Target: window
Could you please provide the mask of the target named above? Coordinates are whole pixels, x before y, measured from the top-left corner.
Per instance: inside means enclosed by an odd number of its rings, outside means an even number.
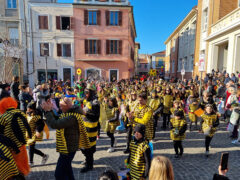
[[[49,56],[49,43],[40,43],[40,56]]]
[[[48,29],[48,16],[38,16],[39,24],[39,29]]]
[[[147,63],[146,65],[145,63],[145,69],[149,68],[148,67]]]
[[[17,4],[16,0],[6,0],[8,10],[9,9],[16,9],[17,8]]]
[[[202,29],[203,31],[207,30],[208,24],[208,9],[206,9],[203,11],[203,15],[202,19],[203,17],[202,25]]]
[[[173,59],[172,64],[172,73],[174,73],[175,69],[175,61]]]
[[[120,40],[107,40],[106,43],[106,54],[122,54],[122,41]]]
[[[106,25],[109,26],[122,26],[122,12],[120,11],[106,11]]]
[[[182,69],[182,59],[180,59],[179,62],[178,71],[181,71]]]
[[[131,47],[130,56],[131,58],[134,62],[134,51]]]
[[[56,16],[56,29],[63,30],[69,30],[74,28],[74,18],[72,17],[66,17],[60,16]]]
[[[85,10],[84,13],[84,24],[87,25],[100,25],[101,19],[101,14],[100,10]]]
[[[57,56],[60,57],[71,57],[71,44],[57,44]]]
[[[85,40],[85,54],[101,54],[101,41],[99,40]]]
[[[117,11],[110,11],[110,25],[117,26],[118,26],[119,22],[119,12]]]
[[[19,37],[18,28],[9,28],[9,35],[10,43],[15,46],[18,46],[19,44]]]

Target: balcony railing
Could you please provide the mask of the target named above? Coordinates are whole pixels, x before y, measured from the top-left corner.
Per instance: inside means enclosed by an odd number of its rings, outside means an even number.
[[[214,24],[212,25],[211,30],[211,34],[219,32],[232,26],[234,26],[234,24],[236,24],[240,22],[240,8],[238,8],[227,15]]]
[[[74,0],[74,3],[79,4],[91,4],[95,5],[93,4],[109,5],[130,5],[129,0]]]

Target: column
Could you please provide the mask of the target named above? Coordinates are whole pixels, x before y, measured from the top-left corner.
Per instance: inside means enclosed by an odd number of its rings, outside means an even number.
[[[227,59],[228,57],[227,62],[227,72],[231,74],[232,72],[233,74],[234,64],[234,59],[235,43],[235,38],[233,34],[229,37],[228,46],[228,52]]]

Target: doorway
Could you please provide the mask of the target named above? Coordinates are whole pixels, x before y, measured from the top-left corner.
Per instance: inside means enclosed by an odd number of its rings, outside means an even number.
[[[63,81],[66,82],[68,80],[70,80],[70,84],[71,82],[71,68],[63,68]]]
[[[113,82],[118,81],[118,69],[110,69],[109,72],[109,78],[110,82]]]

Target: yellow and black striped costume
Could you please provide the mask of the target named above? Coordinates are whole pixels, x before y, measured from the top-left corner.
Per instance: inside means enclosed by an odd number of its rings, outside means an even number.
[[[42,141],[43,139],[43,132],[41,132],[41,137],[36,137],[36,130],[37,126],[36,125],[39,120],[41,120],[41,116],[39,115],[35,115],[33,116],[28,116],[27,118],[29,125],[31,129],[32,134],[32,138],[30,140],[28,133],[27,134],[27,145],[31,145],[35,143],[37,141]]]
[[[114,133],[116,129],[116,127],[120,125],[120,124],[119,120],[117,120],[113,122],[107,122],[106,128],[106,132]],[[114,118],[116,111],[119,111],[118,107],[114,108],[109,108],[107,105],[106,110],[105,108],[107,120],[109,120],[113,118]]]
[[[185,139],[186,138],[186,134],[185,133],[181,135],[175,135],[174,133],[176,129],[180,130],[181,129],[186,125],[186,121],[187,120],[183,119],[178,120],[174,118],[170,120],[171,124],[172,124],[173,128],[170,132],[170,136],[173,141],[181,141]]]
[[[70,116],[74,116],[77,119],[79,127],[79,135],[80,133],[79,140],[79,150],[80,148],[85,149],[90,148],[90,144],[89,139],[87,135],[86,129],[84,125],[84,123],[80,114],[78,113],[63,113],[60,117],[60,119],[65,118]],[[56,132],[56,148],[57,152],[64,154],[68,154],[67,143],[64,134],[64,129],[57,129]]]
[[[164,104],[163,113],[166,114],[170,114],[170,109],[173,105],[173,96],[169,95],[165,95],[164,97],[163,95],[163,106]]]
[[[131,180],[138,180],[144,175],[145,169],[146,168],[145,165],[146,161],[145,163],[144,153],[149,147],[149,145],[147,141],[144,141],[140,143],[136,143],[133,141],[131,141],[130,146],[130,155],[129,164]]]
[[[192,122],[196,122],[197,120],[197,115],[193,113],[199,108],[198,104],[190,104],[189,107],[189,111],[190,109],[188,116],[189,116],[189,120]]]
[[[19,174],[19,172],[14,160],[11,152],[9,148],[5,145],[0,142],[0,150],[2,151],[1,156],[5,156],[4,157],[0,157],[0,179],[2,180],[6,180],[10,178]]]
[[[215,114],[211,115],[203,114],[201,117],[203,121],[202,126],[202,128],[203,132],[204,132],[211,127],[211,128],[210,132],[208,136],[213,137],[213,136],[215,133],[217,129],[217,128],[212,126],[216,123],[217,119],[217,115]]]
[[[90,145],[91,147],[95,145],[96,145],[96,141],[97,137],[96,139],[98,132],[98,119],[90,119],[92,120],[87,119],[84,115],[83,117],[84,125],[85,125],[88,137],[89,137]],[[86,107],[90,110],[92,110],[92,107],[91,102],[89,102],[85,100],[84,100],[83,104],[85,108]]]
[[[148,106],[152,108],[153,111],[156,111],[159,107],[161,103],[161,102],[160,98],[154,98],[156,99],[151,98],[150,100],[149,98]]]
[[[26,116],[23,112],[17,109],[8,109],[0,118],[0,126],[4,127],[3,128],[3,134],[4,136],[9,138],[16,144],[19,149],[21,146],[26,144],[26,132],[28,132],[30,137],[32,136],[31,130],[29,125],[28,124]]]
[[[154,133],[154,129],[153,114],[152,109],[146,105],[144,106],[140,106],[142,105],[138,104],[134,112],[134,122],[133,126],[134,128],[136,124],[141,124],[145,125],[146,129],[146,133],[145,136],[147,140],[152,140]]]

